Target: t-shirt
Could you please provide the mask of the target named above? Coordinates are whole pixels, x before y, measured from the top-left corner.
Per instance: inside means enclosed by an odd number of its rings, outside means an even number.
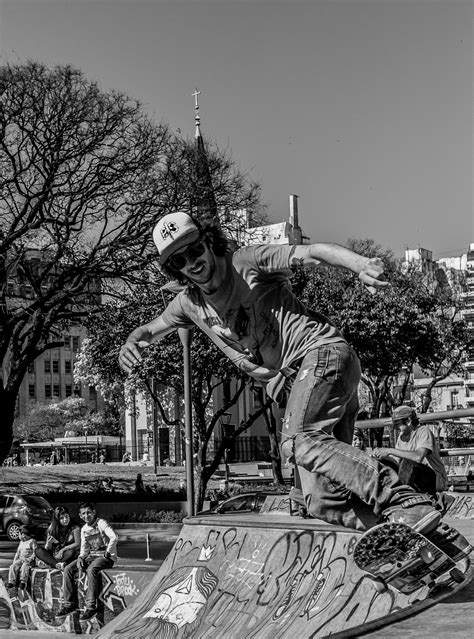
[[[101,518],[96,518],[92,525],[84,524],[81,529],[81,542],[80,557],[85,557],[90,555],[95,556],[101,556],[107,551],[115,562],[117,558],[117,535],[108,522]]]
[[[79,526],[73,524],[66,530],[65,535],[62,530],[58,536],[59,540],[52,535],[52,530],[50,525],[47,531],[47,537],[45,545],[45,549],[49,550],[53,552],[53,554],[65,547],[70,545],[75,542],[75,532],[79,530]]]
[[[396,448],[407,451],[414,451],[420,448],[424,448],[430,451],[423,460],[423,463],[431,467],[436,474],[436,491],[446,490],[448,484],[445,467],[441,459],[434,435],[428,425],[418,425],[412,432],[408,441],[402,440],[400,436],[397,438]]]
[[[34,561],[35,555],[35,550],[37,547],[37,543],[35,539],[31,538],[29,539],[20,541],[15,554],[13,561],[21,561],[31,563]]]
[[[342,336],[334,325],[323,315],[307,308],[292,292],[290,280],[292,274],[290,263],[295,246],[285,245],[256,245],[242,248],[226,256],[226,278],[219,290],[209,295],[205,294],[196,287],[188,286],[173,299],[162,314],[162,318],[166,325],[176,327],[188,327],[194,323],[242,370],[265,385],[304,356],[307,352],[325,344],[343,341]],[[261,371],[255,372],[256,366],[261,367]]]

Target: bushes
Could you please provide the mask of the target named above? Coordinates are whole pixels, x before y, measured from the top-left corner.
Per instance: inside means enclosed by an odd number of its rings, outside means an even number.
[[[150,509],[142,513],[117,513],[113,515],[112,520],[114,522],[139,523],[182,523],[183,519],[186,515],[186,513],[162,510],[158,511]]]

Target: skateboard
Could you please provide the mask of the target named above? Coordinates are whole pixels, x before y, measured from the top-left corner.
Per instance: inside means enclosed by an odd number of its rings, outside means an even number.
[[[463,573],[457,566],[455,561],[429,539],[405,524],[399,523],[385,523],[373,527],[363,534],[354,547],[354,560],[357,566],[373,576],[377,589],[383,591],[389,585],[403,593],[408,594],[424,586],[434,589],[441,577],[448,575],[453,581],[460,583],[464,581],[465,577]]]

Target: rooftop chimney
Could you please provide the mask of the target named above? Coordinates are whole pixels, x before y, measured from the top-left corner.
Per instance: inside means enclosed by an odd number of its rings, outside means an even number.
[[[293,194],[289,196],[289,206],[290,210],[289,221],[294,230],[295,229],[299,228],[298,211],[298,196]]]

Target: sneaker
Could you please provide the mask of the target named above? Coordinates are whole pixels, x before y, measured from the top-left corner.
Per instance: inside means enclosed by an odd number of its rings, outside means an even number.
[[[397,503],[393,503],[383,510],[382,514],[382,518],[386,521],[394,523],[403,523],[409,526],[418,532],[424,535],[436,529],[441,520],[441,513],[434,508],[432,501],[428,496],[415,493],[408,493],[403,496],[395,496]]]
[[[72,605],[70,606],[63,606],[56,612],[56,616],[59,617],[64,617],[72,613],[77,609],[76,606]]]
[[[90,607],[86,607],[80,617],[80,620],[85,621],[90,619],[94,617],[97,613],[97,609],[95,608]]]

